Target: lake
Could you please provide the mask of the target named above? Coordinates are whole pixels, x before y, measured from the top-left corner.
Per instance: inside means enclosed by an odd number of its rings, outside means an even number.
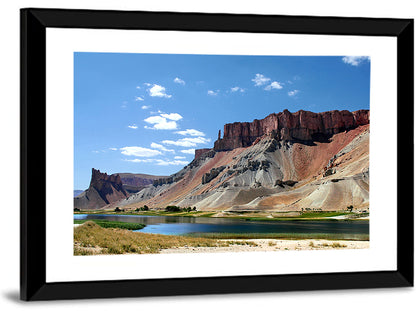
[[[240,219],[226,218],[185,217],[175,216],[155,216],[133,215],[117,215],[75,214],[73,219],[103,219],[111,221],[118,221],[134,223],[141,223],[147,225],[142,229],[136,231],[146,233],[152,233],[170,235],[180,235],[194,233],[271,233],[328,234],[353,235],[358,234],[369,234],[369,221],[270,221],[248,221]]]

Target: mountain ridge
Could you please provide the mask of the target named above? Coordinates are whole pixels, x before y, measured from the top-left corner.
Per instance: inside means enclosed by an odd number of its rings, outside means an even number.
[[[290,127],[279,129],[279,125],[271,127],[268,117],[280,114],[272,114],[264,119],[250,122],[225,125],[224,138],[219,137],[212,149],[196,149],[194,160],[183,169],[158,183],[149,186],[120,203],[128,208],[135,208],[144,203],[150,207],[163,209],[166,205],[195,206],[200,210],[293,210],[312,209],[332,210],[345,209],[350,205],[354,205],[358,208],[368,209],[369,169],[369,110],[359,110],[355,112],[335,111],[328,113],[297,112],[293,114],[283,113],[286,123]],[[332,117],[323,122],[308,122],[309,119],[320,119],[319,115]],[[321,128],[319,124],[330,124]]]
[[[315,113],[301,110],[293,114],[286,110],[280,113],[274,113],[261,120],[250,122],[237,122],[224,125],[224,136],[219,135],[214,147],[195,150],[195,159],[176,173],[166,177],[156,178],[139,191],[128,195],[103,207],[110,208],[116,204],[128,210],[146,205],[155,209],[163,209],[168,205],[175,205],[183,207],[194,206],[199,210],[226,211],[290,211],[313,210],[344,210],[350,205],[363,210],[369,210],[369,147],[370,119],[368,110],[346,111],[334,111]]]

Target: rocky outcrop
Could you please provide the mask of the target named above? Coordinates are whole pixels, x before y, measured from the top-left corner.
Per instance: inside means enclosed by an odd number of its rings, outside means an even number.
[[[237,148],[250,146],[260,137],[264,135],[269,135],[273,137],[277,140],[303,142],[324,141],[333,135],[344,131],[353,129],[361,125],[369,124],[369,110],[360,110],[352,112],[346,110],[340,111],[337,110],[319,113],[315,113],[301,110],[294,113],[284,110],[283,112],[271,114],[262,120],[255,120],[252,122],[238,122],[225,125],[223,138],[219,138],[214,144],[214,150],[219,151],[231,150]]]
[[[165,184],[171,184],[180,180],[183,178],[184,174],[183,172],[179,172],[170,176],[156,179],[153,182],[153,186],[157,187]]]
[[[219,175],[226,167],[227,166],[219,166],[221,167],[214,168],[209,171],[210,172],[205,173],[202,177],[201,183],[204,184],[208,183]]]
[[[133,193],[137,192],[141,190],[148,185],[153,184],[154,180],[162,178],[164,178],[167,176],[158,176],[145,174],[123,173],[117,173],[120,177],[122,182],[123,188],[129,193]]]
[[[202,149],[196,149],[195,152],[195,159],[199,158],[199,157],[205,153],[209,152],[209,151],[213,149],[209,148],[204,148]]]
[[[74,198],[74,208],[85,209],[95,209],[100,208],[109,204],[119,201],[128,197],[128,195],[126,191],[123,187],[121,178],[118,174],[108,175],[105,173],[101,173],[100,171],[93,168],[92,171],[92,175],[90,185],[88,189],[80,195]]]

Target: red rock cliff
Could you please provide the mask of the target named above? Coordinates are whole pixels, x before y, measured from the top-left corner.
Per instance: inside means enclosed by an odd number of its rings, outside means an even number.
[[[101,173],[100,171],[93,168],[92,171],[92,175],[90,184],[90,188],[95,188],[102,198],[107,204],[115,202],[128,196],[122,185],[122,180],[118,174],[108,175],[105,173]]]
[[[100,171],[93,168],[91,180],[89,188],[77,197],[74,198],[74,208],[85,209],[96,209],[104,206],[118,201],[129,197],[126,191],[123,187],[121,178],[118,174],[108,175],[105,173],[101,173]]]
[[[195,152],[195,159],[199,158],[201,155],[211,150],[210,148],[205,148],[201,149],[196,149]]]
[[[271,114],[262,120],[255,120],[252,122],[234,123],[225,125],[223,139],[219,138],[214,144],[214,150],[218,151],[250,146],[257,138],[266,134],[271,135],[280,140],[309,141],[316,141],[326,139],[334,134],[347,130],[355,128],[361,125],[369,124],[369,110],[360,110],[352,112],[346,110],[340,111],[337,110],[317,113],[301,110],[294,113],[284,110],[283,112]]]

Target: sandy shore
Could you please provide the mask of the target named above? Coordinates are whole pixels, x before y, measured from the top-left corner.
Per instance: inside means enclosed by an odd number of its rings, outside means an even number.
[[[291,240],[269,239],[248,239],[246,240],[222,240],[232,242],[241,243],[241,241],[246,241],[250,243],[250,245],[245,245],[233,244],[227,247],[181,247],[161,250],[160,253],[208,253],[231,252],[263,251],[273,251],[296,250],[314,250],[337,249],[362,249],[369,248],[369,241],[343,241],[310,239],[306,240]]]

